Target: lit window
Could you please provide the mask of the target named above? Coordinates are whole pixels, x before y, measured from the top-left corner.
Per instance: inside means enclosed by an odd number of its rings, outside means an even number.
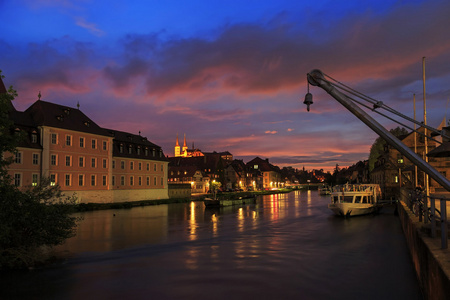
[[[32,186],[37,186],[38,184],[38,174],[32,174]]]
[[[50,177],[50,184],[51,186],[55,186],[56,184],[56,176],[55,174],[51,174]]]

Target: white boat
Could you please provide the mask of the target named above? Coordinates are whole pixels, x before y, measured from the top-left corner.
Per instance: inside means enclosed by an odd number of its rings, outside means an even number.
[[[368,214],[376,212],[380,209],[379,198],[381,195],[381,190],[378,184],[348,184],[344,185],[340,185],[332,187],[331,196],[331,202],[327,207],[337,215],[346,217],[348,216],[352,216]]]

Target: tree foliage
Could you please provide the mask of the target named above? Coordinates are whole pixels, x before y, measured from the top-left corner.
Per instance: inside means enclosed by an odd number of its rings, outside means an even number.
[[[12,184],[12,179],[8,172],[8,167],[12,162],[11,158],[5,158],[5,153],[14,153],[22,135],[15,134],[13,123],[8,116],[11,108],[11,102],[17,94],[11,87],[6,93],[0,93],[0,269],[28,267],[35,265],[43,259],[42,248],[60,244],[73,235],[77,219],[71,216],[75,198],[62,199],[59,185],[52,186],[49,179],[42,179],[40,184],[25,191],[20,190]]]
[[[374,142],[371,147],[369,155],[369,171],[371,171],[374,169],[375,163],[379,156],[383,153],[386,142],[383,138],[379,137],[374,141]],[[394,136],[399,137],[403,135],[406,135],[408,132],[405,128],[401,127],[397,127],[395,128],[390,130],[390,131]]]

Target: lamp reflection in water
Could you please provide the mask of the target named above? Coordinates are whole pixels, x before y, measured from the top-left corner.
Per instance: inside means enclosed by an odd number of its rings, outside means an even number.
[[[187,248],[187,256],[185,261],[186,267],[187,268],[192,270],[198,268],[199,251],[197,247],[191,246]],[[190,208],[189,229],[189,239],[192,241],[197,239],[197,225],[195,217],[195,202],[192,201],[190,204]]]

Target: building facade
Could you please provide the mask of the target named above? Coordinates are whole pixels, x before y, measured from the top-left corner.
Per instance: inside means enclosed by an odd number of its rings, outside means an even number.
[[[12,107],[9,115],[14,124],[14,131],[24,137],[18,147],[14,157],[14,162],[7,168],[13,179],[15,185],[22,189],[39,184],[41,178],[49,178],[52,185],[58,184],[65,196],[75,196],[80,204],[90,202],[99,203],[162,199],[168,199],[167,175],[168,169],[168,161],[160,147],[150,142],[144,137],[120,131],[102,128],[84,114],[81,110],[44,101],[39,99],[23,112],[17,111]]]

